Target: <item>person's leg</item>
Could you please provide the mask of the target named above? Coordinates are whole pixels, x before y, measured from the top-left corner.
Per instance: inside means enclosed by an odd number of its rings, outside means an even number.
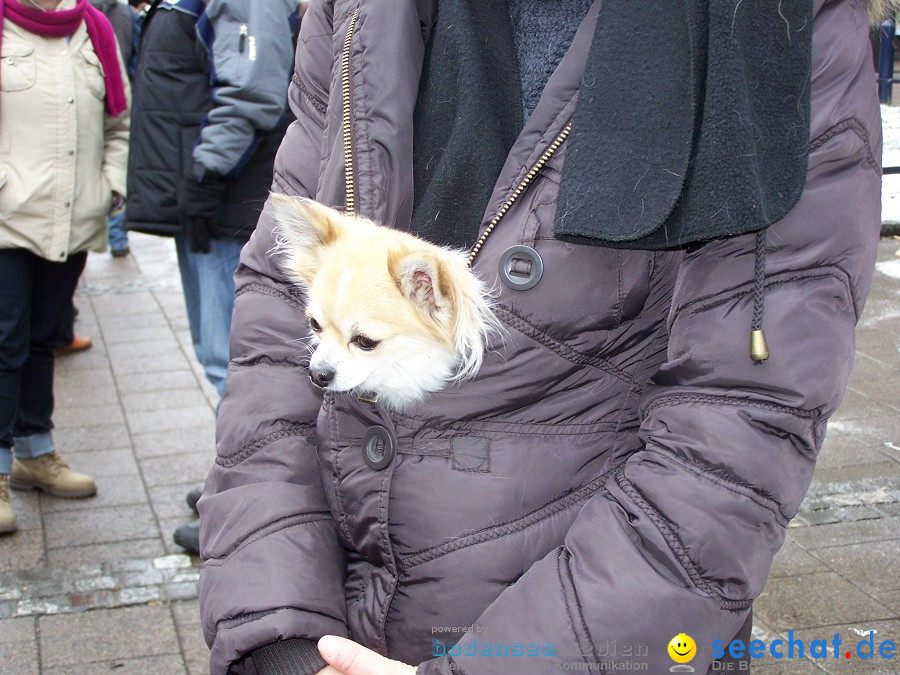
[[[108,226],[109,232],[108,239],[112,257],[122,257],[128,254],[129,250],[127,232],[123,229],[124,216],[124,212],[112,215],[108,217]]]
[[[210,241],[210,252],[206,254],[195,254],[200,292],[200,312],[201,340],[205,357],[203,364],[207,378],[217,389],[220,395],[224,393],[225,377],[230,356],[230,331],[235,292],[233,276],[239,262],[241,252],[245,241],[224,237]]]
[[[53,373],[54,359],[53,352],[64,323],[68,324],[73,320],[72,301],[77,284],[86,262],[87,252],[71,255],[64,263],[51,262],[38,258],[36,262],[32,292],[30,326],[29,354],[22,373],[22,383],[19,401],[19,411],[15,431],[16,437],[48,436],[53,427],[51,419],[54,405],[53,392]],[[42,446],[30,458],[51,451]]]
[[[32,292],[33,266],[37,257],[22,249],[0,249],[0,448],[12,449],[19,400],[22,371],[28,358],[28,349],[30,333],[30,309]],[[5,473],[0,465],[0,473]]]
[[[196,260],[197,254],[192,254],[186,235],[178,234],[174,238],[178,262],[193,348],[197,359],[203,365],[205,360],[204,347],[202,343],[200,304],[200,292]]]
[[[12,470],[12,449],[22,370],[28,355],[29,321],[33,256],[26,251],[19,249],[0,249],[0,534],[15,531],[16,523],[9,496],[8,488],[9,476]]]
[[[77,497],[94,495],[96,486],[90,477],[71,471],[56,453],[52,437],[54,347],[56,346],[62,322],[72,320],[69,311],[76,286],[86,263],[87,253],[82,252],[70,256],[65,262],[57,263],[35,257],[32,287],[29,329],[28,356],[21,371],[18,412],[14,430],[14,460],[11,485],[20,489],[38,488],[60,496]]]
[[[211,239],[209,254],[191,254],[196,264],[200,294],[200,311],[201,341],[204,347],[205,360],[201,360],[208,380],[216,387],[220,395],[224,393],[225,377],[230,357],[230,331],[235,292],[233,275],[238,265],[244,241],[232,238]],[[176,543],[190,553],[199,554],[199,520],[181,526],[174,531],[173,538]],[[199,495],[188,494],[188,502],[194,509]]]

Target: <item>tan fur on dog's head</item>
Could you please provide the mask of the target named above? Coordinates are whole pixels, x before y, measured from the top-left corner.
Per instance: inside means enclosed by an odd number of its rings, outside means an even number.
[[[307,311],[315,347],[310,364],[310,378],[320,386],[333,391],[351,391],[377,396],[387,407],[403,408],[422,399],[427,392],[437,391],[453,380],[471,377],[478,373],[489,336],[502,330],[490,310],[485,287],[467,267],[464,253],[439,247],[402,232],[342,214],[313,201],[273,194],[270,205],[277,224],[277,251],[288,276],[307,291]]]

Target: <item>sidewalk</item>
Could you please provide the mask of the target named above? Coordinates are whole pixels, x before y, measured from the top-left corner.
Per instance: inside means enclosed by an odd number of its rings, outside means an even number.
[[[13,502],[22,529],[13,536],[0,538],[0,673],[67,672],[167,673],[207,673],[207,650],[200,631],[197,601],[198,561],[182,554],[172,542],[172,530],[193,518],[183,498],[190,488],[201,485],[214,458],[214,406],[217,397],[193,357],[172,240],[132,234],[132,256],[122,259],[92,253],[75,302],[79,309],[76,332],[92,336],[95,345],[89,352],[57,359],[55,437],[62,454],[74,468],[93,474],[98,484],[98,497],[86,500],[64,500],[40,494],[13,492]]]
[[[196,594],[199,561],[181,554],[171,541],[171,531],[192,517],[183,499],[187,491],[203,481],[213,457],[215,391],[206,383],[193,357],[171,240],[132,235],[133,256],[115,261],[107,255],[91,255],[76,302],[80,310],[77,331],[95,338],[92,351],[57,360],[57,441],[67,461],[98,478],[99,496],[88,500],[62,500],[35,493],[13,493],[21,531],[0,541],[0,673],[205,673],[208,654],[200,632]],[[807,642],[839,633],[844,644],[855,644],[873,628],[879,640],[900,638],[900,309],[900,262],[895,239],[882,239],[874,285],[857,334],[857,363],[846,399],[832,422],[809,494],[773,567],[768,587],[755,605],[757,638],[766,639],[792,631]],[[788,671],[772,659],[759,661],[754,673],[784,672],[884,672],[884,664],[864,666],[855,657],[848,662],[791,661]]]

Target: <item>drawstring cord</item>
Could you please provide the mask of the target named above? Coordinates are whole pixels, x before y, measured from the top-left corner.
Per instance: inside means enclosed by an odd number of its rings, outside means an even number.
[[[762,328],[764,305],[765,282],[766,230],[758,231],[756,238],[754,285],[754,301],[751,339],[750,356],[755,365],[759,365],[769,357],[769,352],[764,332]]]

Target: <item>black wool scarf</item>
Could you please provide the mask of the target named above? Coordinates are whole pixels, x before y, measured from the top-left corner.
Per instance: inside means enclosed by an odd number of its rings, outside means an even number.
[[[669,249],[716,238],[760,231],[783,217],[799,199],[805,182],[809,139],[812,0],[603,0],[568,140],[556,217],[555,236],[575,243],[639,249]],[[505,1],[454,0],[440,3],[427,55],[416,113],[414,182],[416,191],[413,230],[434,239],[465,246],[474,243],[496,177],[520,128],[521,115],[514,45]]]

